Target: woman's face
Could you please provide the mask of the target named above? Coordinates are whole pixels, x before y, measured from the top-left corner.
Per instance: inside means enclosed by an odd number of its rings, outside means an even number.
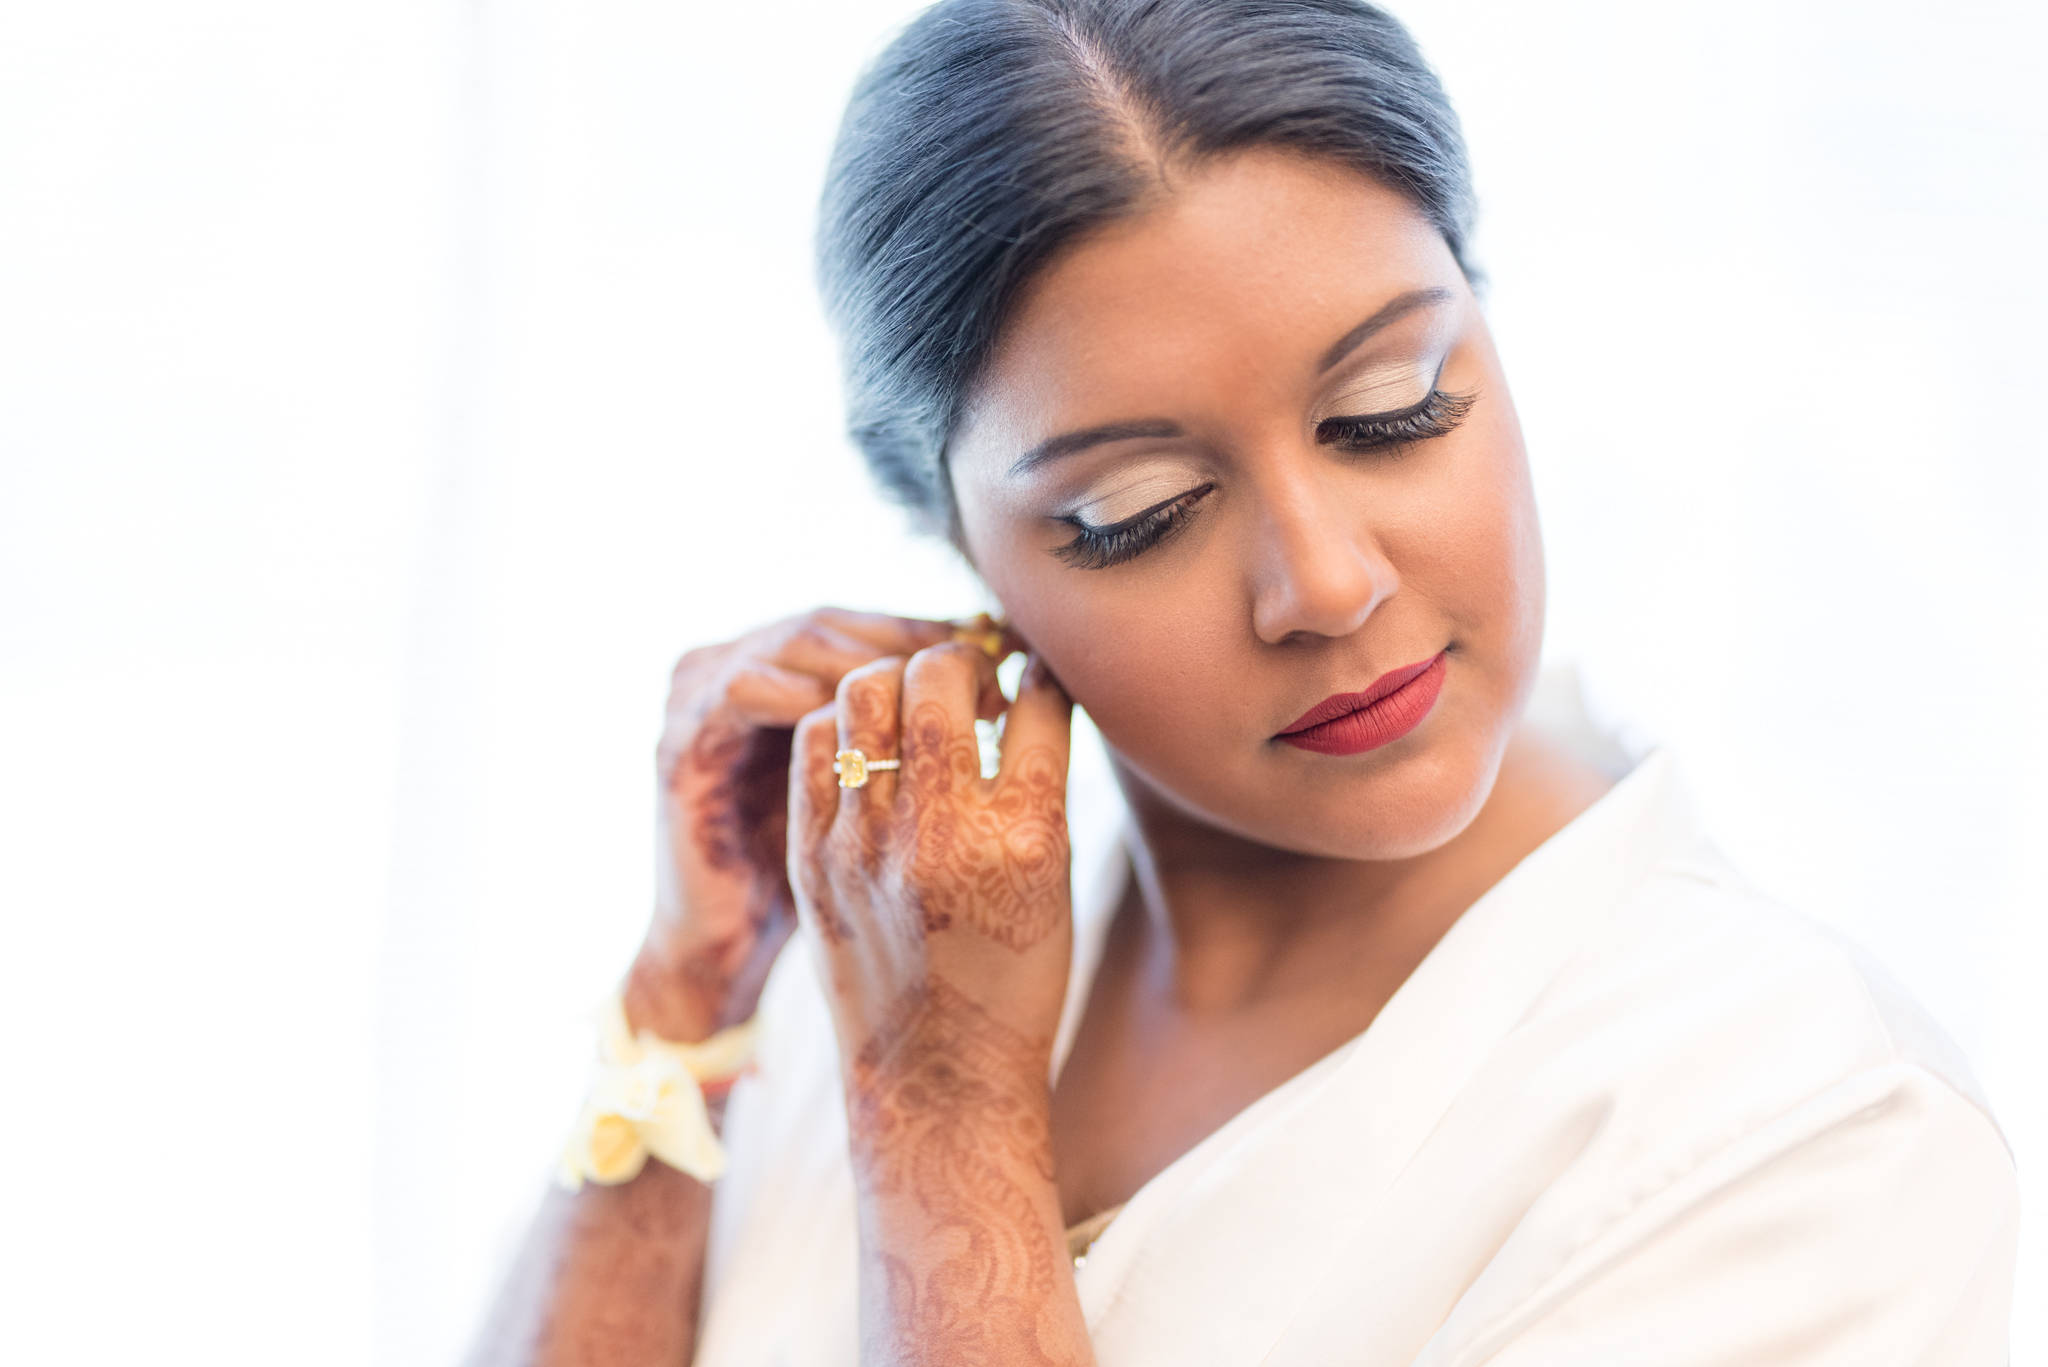
[[[1012,620],[1100,727],[1126,778],[1188,815],[1269,846],[1348,859],[1393,859],[1429,851],[1462,830],[1485,799],[1536,668],[1543,604],[1540,540],[1518,423],[1478,304],[1439,234],[1403,197],[1345,169],[1264,150],[1216,162],[1175,183],[1152,210],[1086,239],[1035,282],[1016,309],[948,451],[967,549]]]

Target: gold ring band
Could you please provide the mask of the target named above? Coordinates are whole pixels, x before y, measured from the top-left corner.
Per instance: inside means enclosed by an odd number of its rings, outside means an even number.
[[[1000,662],[1009,651],[1005,623],[984,612],[973,618],[953,622],[952,640],[979,649],[991,659]]]
[[[856,789],[866,786],[871,773],[879,771],[894,771],[900,769],[901,759],[870,759],[859,748],[837,751],[832,767],[841,788]]]

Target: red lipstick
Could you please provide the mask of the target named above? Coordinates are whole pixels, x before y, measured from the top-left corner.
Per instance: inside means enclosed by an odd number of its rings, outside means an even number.
[[[1317,753],[1336,755],[1357,754],[1379,748],[1409,733],[1425,719],[1438,699],[1445,673],[1445,656],[1442,652],[1428,660],[1387,672],[1362,692],[1333,695],[1314,707],[1274,737],[1280,741]]]

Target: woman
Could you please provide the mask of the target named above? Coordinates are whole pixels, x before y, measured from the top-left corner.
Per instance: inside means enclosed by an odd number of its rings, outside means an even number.
[[[665,876],[652,929],[625,982],[619,1050],[701,1041],[759,1015],[758,1060],[732,1089],[725,1175],[710,1186],[635,1147],[709,1174],[718,1162],[597,1106],[575,1162],[615,1181],[551,1199],[480,1354],[485,1361],[768,1363],[2002,1363],[2016,1220],[2013,1175],[2001,1138],[1942,1036],[1849,950],[1748,890],[1700,834],[1669,756],[1610,774],[1525,719],[1542,631],[1542,551],[1515,414],[1462,258],[1472,204],[1456,122],[1436,82],[1394,21],[1352,0],[944,0],[901,35],[854,95],[824,200],[823,281],[846,351],[854,437],[885,484],[961,548],[1009,615],[996,649],[945,624],[825,611],[683,659],[661,752]],[[1070,699],[1098,724],[1130,811],[1124,849],[1101,896],[1070,902],[1064,800]],[[974,722],[1004,712],[1000,773],[982,778]],[[1029,647],[1014,702],[997,691],[994,657]],[[683,1051],[675,1067],[714,1080],[730,1069]],[[597,1154],[608,1123],[629,1162]]]

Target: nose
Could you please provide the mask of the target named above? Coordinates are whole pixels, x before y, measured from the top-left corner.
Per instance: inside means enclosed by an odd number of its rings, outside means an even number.
[[[1267,490],[1262,542],[1255,563],[1252,588],[1253,626],[1260,641],[1276,645],[1303,635],[1337,638],[1355,632],[1399,587],[1399,577],[1358,512],[1311,473],[1306,472],[1281,487]]]

